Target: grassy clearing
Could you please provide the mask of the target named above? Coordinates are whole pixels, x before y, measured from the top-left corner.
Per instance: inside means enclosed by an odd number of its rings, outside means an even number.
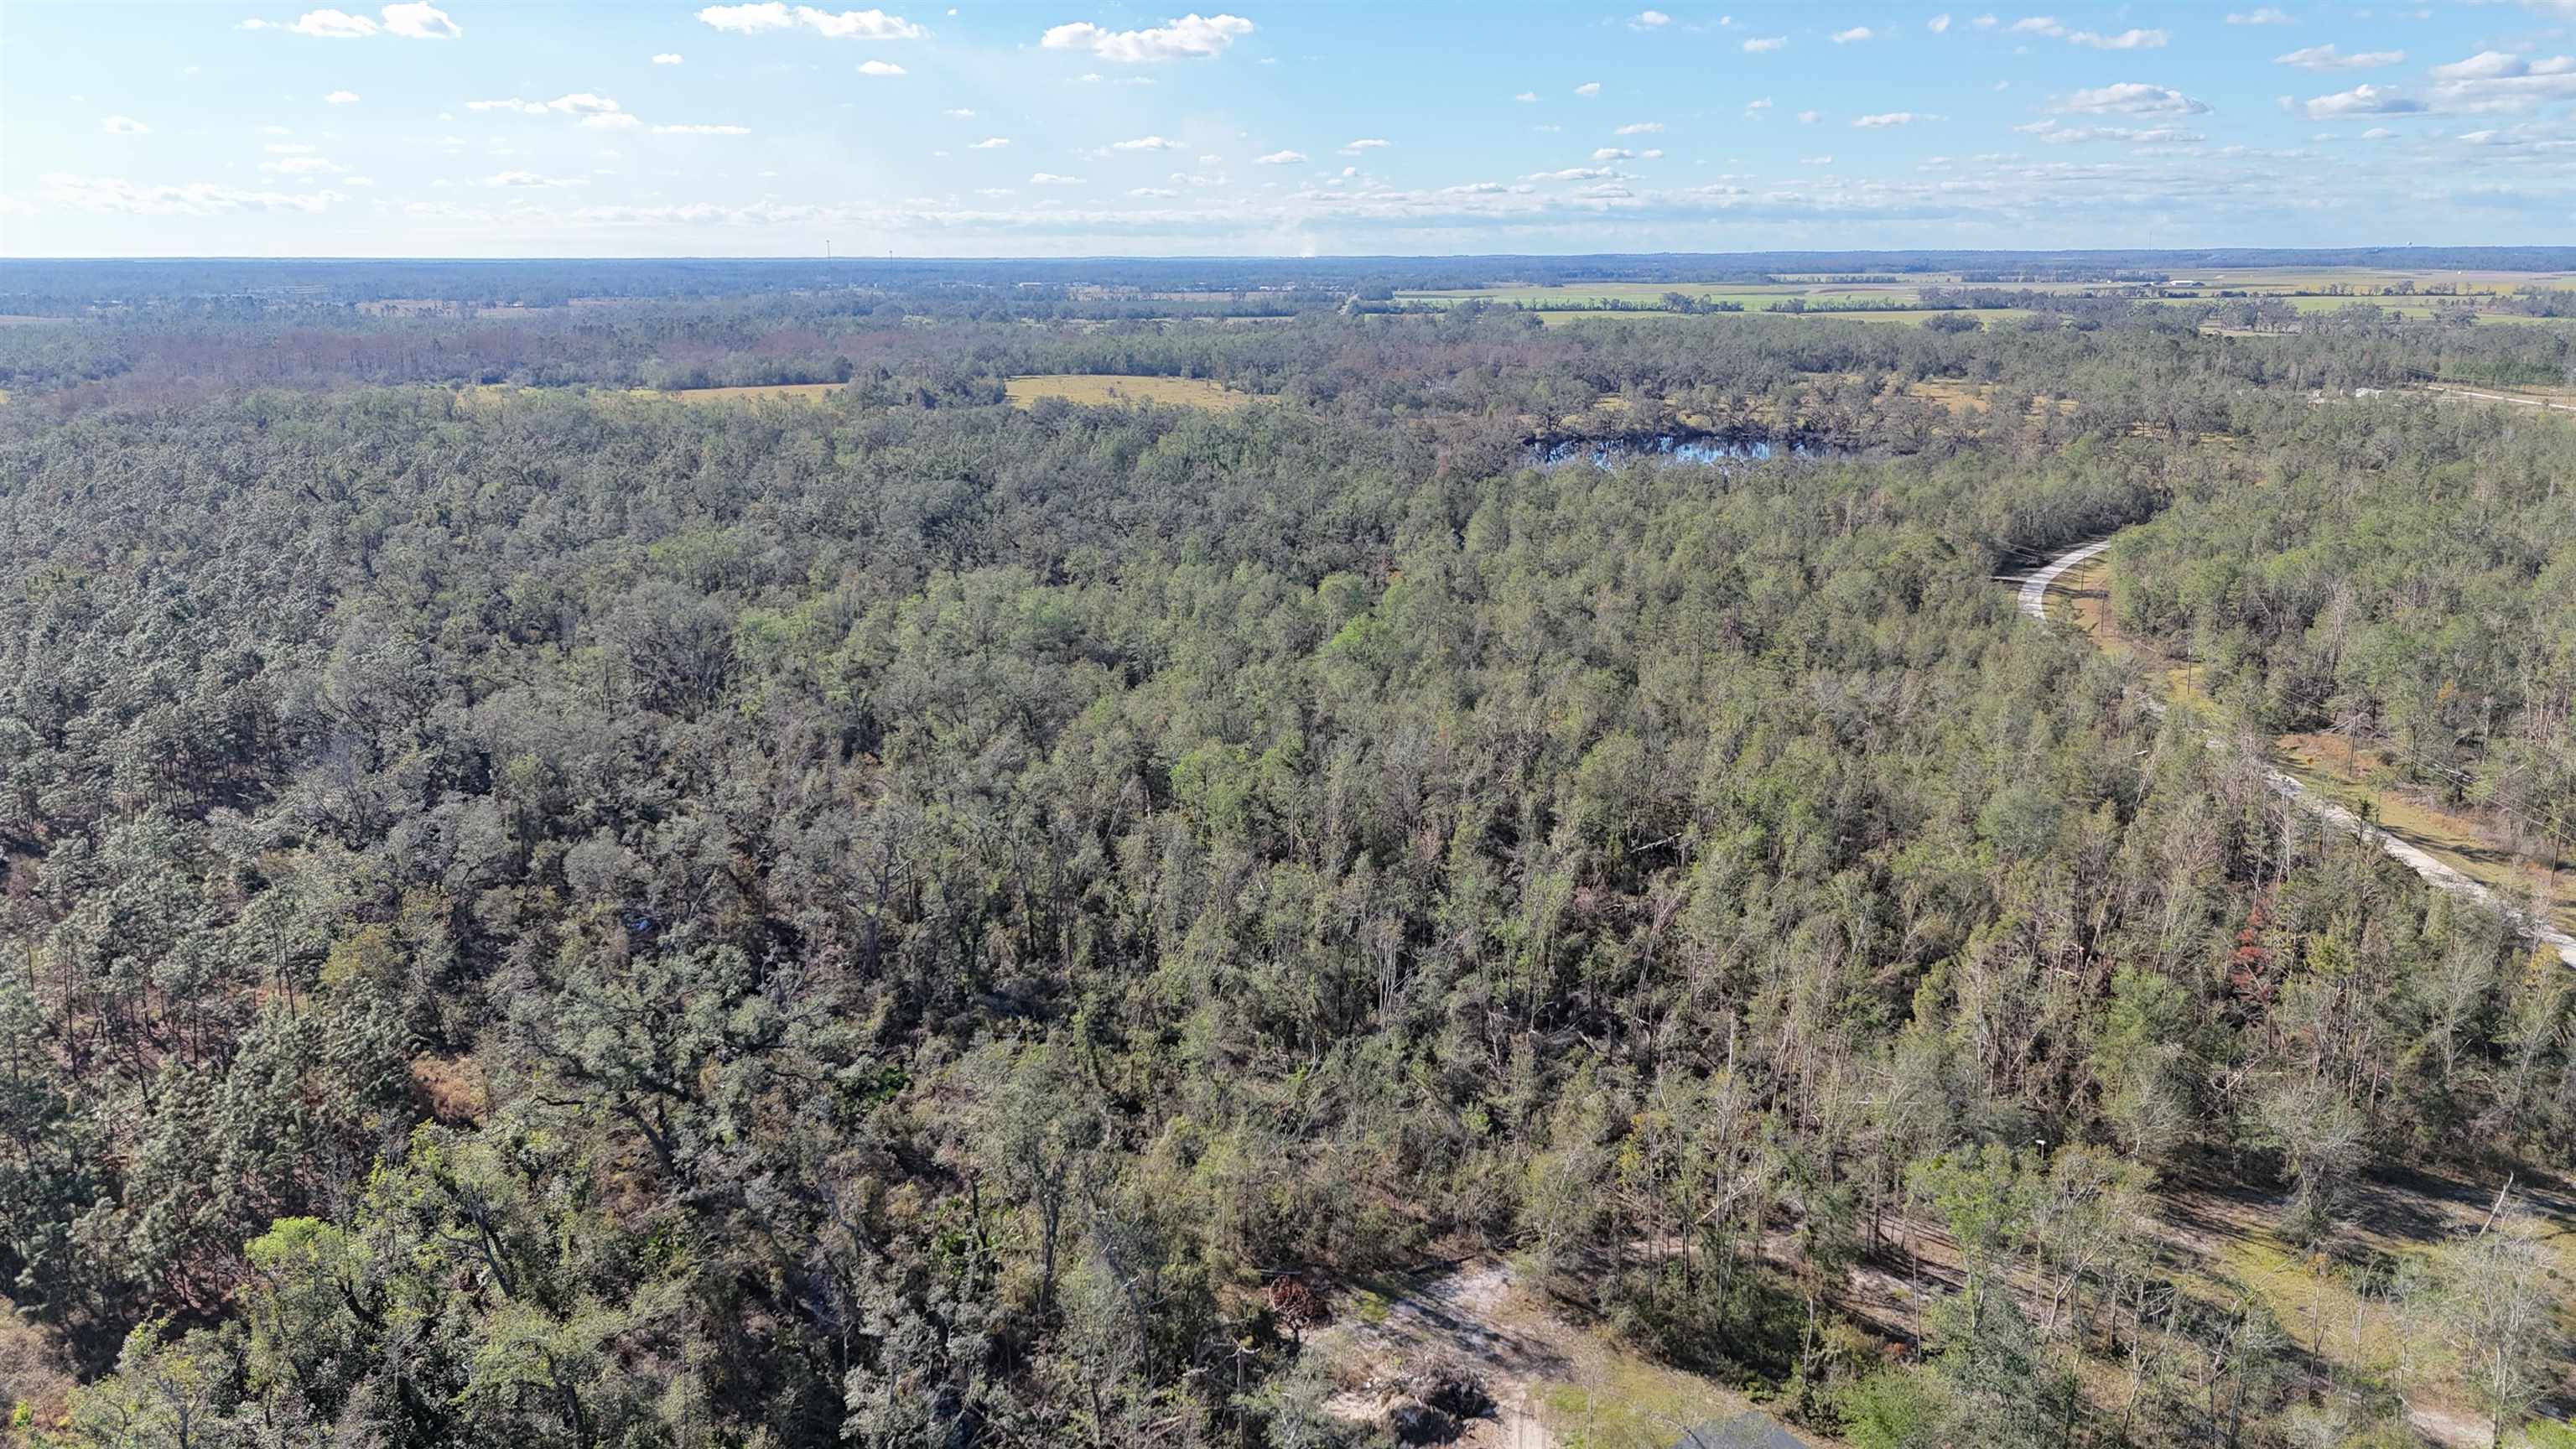
[[[1141,375],[1079,374],[1075,375],[1035,375],[1011,379],[1006,385],[1009,398],[1016,407],[1031,407],[1041,398],[1060,398],[1076,404],[1098,406],[1145,404],[1202,408],[1213,411],[1233,411],[1262,396],[1235,390],[1210,380]]]
[[[668,400],[695,402],[731,402],[760,401],[776,398],[805,401],[819,400],[840,390],[842,384],[817,384],[778,384],[762,386],[720,387],[674,390],[633,389],[632,395]]]

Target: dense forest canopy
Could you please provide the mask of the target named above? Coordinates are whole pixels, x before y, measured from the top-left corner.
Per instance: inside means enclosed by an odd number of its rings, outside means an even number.
[[[1335,1285],[1486,1254],[1644,1359],[1747,1390],[1804,1434],[1859,1445],[2402,1445],[2425,1403],[2501,1435],[2551,1433],[2570,1360],[2539,1207],[2576,1131],[2570,976],[2507,926],[2290,805],[2266,782],[2259,737],[2314,728],[2400,743],[2420,781],[2540,821],[2576,811],[2576,422],[2404,389],[2424,379],[2567,384],[2569,332],[2339,316],[2281,335],[2225,335],[2189,309],[2123,307],[1957,331],[1744,314],[1549,327],[1499,311],[1152,321],[961,293],[957,268],[880,268],[863,291],[807,291],[813,263],[634,264],[634,302],[503,320],[221,303],[252,264],[132,264],[135,294],[185,275],[195,303],[0,330],[0,1295],[0,1376],[19,1443],[77,1445],[1309,1445],[1382,1443],[1390,1424],[1339,1414],[1307,1305]],[[2353,1359],[2252,1287],[2217,1291],[2159,1230],[2171,1192],[2216,1184],[2418,1336],[2398,1362]],[[2209,706],[2163,710],[2154,668],[2020,616],[1996,575],[2121,528],[2112,606],[2126,629],[2206,664]],[[2444,1172],[2498,1197],[2487,1231],[2372,1259],[2354,1203],[2403,1172]],[[1008,399],[1031,373],[1210,378],[1255,397],[1231,412]],[[1534,440],[1683,433],[1781,440],[1768,462],[1536,465]],[[277,285],[491,296],[458,264],[279,264]],[[842,382],[821,399],[693,401],[628,389]],[[71,264],[10,264],[0,290],[61,299],[98,279]],[[1746,270],[1901,267],[1860,255],[1725,260]],[[1275,276],[1251,262],[1174,264],[1165,280]],[[609,290],[527,263],[525,295]],[[1556,261],[1650,278],[1691,258]],[[1915,1284],[1902,1322],[1871,1306],[1870,1282]],[[2163,267],[2149,252],[2019,261]],[[1411,277],[1526,274],[1442,260]]]

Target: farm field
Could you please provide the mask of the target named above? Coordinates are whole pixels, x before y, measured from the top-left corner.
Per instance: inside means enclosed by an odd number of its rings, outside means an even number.
[[[1255,400],[1257,395],[1234,390],[1211,380],[1145,375],[1097,374],[1052,374],[1010,378],[1005,388],[1014,406],[1029,407],[1044,398],[1059,398],[1082,405],[1112,405],[1142,403],[1231,411]]]

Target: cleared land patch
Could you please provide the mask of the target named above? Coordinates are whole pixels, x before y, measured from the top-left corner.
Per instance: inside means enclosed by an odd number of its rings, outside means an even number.
[[[1013,405],[1028,408],[1042,398],[1059,398],[1077,404],[1099,406],[1150,404],[1230,411],[1241,407],[1261,396],[1232,389],[1212,380],[1144,375],[1098,374],[1028,375],[1010,379],[1005,388]]]

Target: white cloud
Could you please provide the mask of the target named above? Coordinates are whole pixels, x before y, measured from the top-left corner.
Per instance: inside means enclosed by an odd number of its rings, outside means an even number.
[[[326,103],[336,105],[354,104],[359,102],[360,97],[357,93],[346,90],[338,90],[327,94],[324,98]]]
[[[1822,119],[1823,113],[1819,110],[1809,109],[1800,111],[1797,115],[1797,120],[1804,125],[1810,125],[1815,124]]]
[[[1113,31],[1087,21],[1058,25],[1044,31],[1041,48],[1088,51],[1114,63],[1155,63],[1179,59],[1215,57],[1256,28],[1250,20],[1227,13],[1205,18],[1195,13],[1165,21],[1161,27],[1127,31]]]
[[[1632,26],[1645,29],[1658,28],[1668,25],[1672,18],[1667,14],[1658,10],[1647,9],[1642,11],[1629,22]]]
[[[897,64],[878,59],[871,59],[855,67],[857,74],[873,77],[892,77],[901,76],[907,73],[905,68]]]
[[[2310,99],[2303,105],[2307,118],[2320,120],[2341,116],[2407,114],[2424,111],[2423,102],[2386,87],[2363,84],[2349,91]]]
[[[1745,115],[1749,118],[1756,117],[1772,109],[1774,105],[1773,100],[1767,96],[1748,102],[1745,108]]]
[[[1800,158],[1799,164],[1806,166],[1824,166],[1833,164],[1834,158],[1830,153]]]
[[[2085,114],[2179,115],[2206,114],[2210,109],[2206,104],[2172,88],[2140,82],[2122,82],[2102,87],[2072,91],[2053,108],[2062,113]]]
[[[1742,42],[1741,48],[1744,53],[1757,54],[1775,52],[1786,47],[1789,40],[1784,36],[1749,38]]]
[[[2278,8],[2266,6],[2247,12],[2226,15],[2226,23],[2232,25],[2278,25],[2292,23],[2292,18]]]
[[[995,136],[970,144],[968,149],[983,150],[994,150],[1006,148],[1011,144],[1009,138]]]
[[[46,206],[58,209],[140,216],[210,216],[241,212],[286,211],[317,215],[342,198],[329,190],[299,194],[244,190],[205,182],[145,187],[119,179],[50,172],[40,179],[38,197]]]
[[[657,54],[652,57],[652,63],[656,65],[679,65],[683,63],[683,57],[677,53],[666,52]]]
[[[1524,91],[1513,96],[1515,101],[1521,103],[1535,103],[1538,99],[1536,92]]]
[[[830,39],[860,39],[880,41],[917,40],[929,34],[924,27],[879,9],[829,12],[803,4],[792,8],[776,0],[759,3],[709,6],[696,12],[697,19],[715,29],[740,34],[757,34],[803,25]]]
[[[1150,187],[1130,188],[1127,194],[1132,197],[1141,198],[1176,198],[1180,193],[1174,189]]]
[[[2160,29],[2132,29],[2116,35],[2106,35],[2091,31],[2071,30],[2054,16],[2031,16],[2016,21],[2004,28],[2004,33],[2035,35],[2064,40],[2070,44],[2098,49],[2119,50],[2162,48],[2170,42],[2170,34]],[[1976,23],[1979,28],[1990,28],[1992,17],[1980,17]]]
[[[1594,150],[1590,159],[1596,163],[1623,160],[1637,159],[1638,153],[1625,148],[1604,147]]]
[[[411,0],[411,3],[386,4],[380,11],[384,30],[400,38],[439,40],[461,38],[461,30],[449,16],[425,0]]]
[[[105,133],[115,135],[142,135],[150,133],[151,128],[141,121],[121,115],[112,115],[102,119],[101,128]]]
[[[505,99],[466,101],[466,109],[478,111],[502,111],[537,116],[553,114],[582,116],[594,121],[604,116],[624,114],[617,101],[591,93],[568,93],[549,101],[531,101],[513,97]]]
[[[1016,189],[1005,187],[978,188],[975,194],[991,198],[997,198],[1010,196],[1016,194]]]
[[[1393,144],[1384,138],[1364,138],[1351,141],[1339,149],[1342,155],[1359,155],[1370,151],[1386,149]]]
[[[558,178],[521,170],[499,172],[485,179],[479,184],[492,189],[570,189],[588,185],[586,178]]]
[[[1124,152],[1155,151],[1173,151],[1187,149],[1184,143],[1155,135],[1149,135],[1111,144],[1110,150]]]
[[[1616,128],[1614,134],[1623,136],[1630,135],[1660,133],[1666,129],[1662,122],[1639,122],[1626,124]]]
[[[971,108],[948,108],[941,113],[945,116],[954,119],[970,119],[976,116],[977,112]]]
[[[2053,118],[2014,127],[2015,131],[2031,135],[2037,140],[2052,144],[2076,144],[2100,142],[2114,142],[2134,144],[2181,144],[2196,143],[2204,139],[2200,134],[2175,126],[2136,127],[2114,126],[2063,127]]]
[[[364,38],[376,34],[379,28],[374,21],[336,9],[318,9],[306,13],[286,28],[297,34],[321,38]]]
[[[657,124],[650,128],[652,134],[671,135],[739,136],[752,134],[751,129],[745,126],[730,124]]]
[[[317,148],[309,144],[295,143],[270,143],[263,148],[268,154],[283,155],[312,154]],[[280,127],[278,133],[284,133]]]
[[[1522,178],[1529,182],[1595,180],[1614,177],[1620,174],[1612,169],[1604,167],[1579,167],[1532,174]]]
[[[2536,59],[2489,50],[2460,61],[2433,66],[2431,74],[2438,83],[2431,93],[2429,108],[2449,112],[2480,113],[2527,110],[2535,106],[2576,97],[2576,58],[2561,56]]]
[[[1936,34],[1946,33],[1952,23],[1952,17],[1947,12],[1933,17],[1926,22],[1926,28]]]
[[[2169,32],[2159,29],[2133,29],[2114,35],[2104,35],[2088,31],[2079,31],[2065,37],[2071,44],[2105,50],[2124,50],[2162,48],[2170,42]]]
[[[2362,140],[2382,140],[2394,138],[2398,133],[2388,127],[2374,127],[2362,132]]]
[[[1600,93],[1602,88],[1600,82],[1587,82],[1574,88],[1573,93],[1579,96],[1588,98],[1597,97]]]
[[[1857,118],[1852,123],[1855,128],[1874,129],[1899,127],[1938,118],[1923,114],[1901,111],[1865,115]]]
[[[2329,71],[2373,68],[2401,63],[2407,58],[2404,51],[2380,51],[2342,53],[2333,42],[2290,52],[2273,58],[2276,64],[2290,65],[2313,71]]]
[[[1029,179],[1031,185],[1076,186],[1087,184],[1083,178],[1060,175],[1041,171],[1034,173]]]
[[[264,173],[289,176],[328,174],[339,172],[342,168],[324,158],[308,155],[295,155],[264,162],[258,167]]]
[[[1867,41],[1874,38],[1874,32],[1867,26],[1857,26],[1835,33],[1830,37],[1835,44],[1846,44]]]
[[[1260,156],[1256,160],[1256,164],[1270,166],[1301,164],[1309,159],[1305,153],[1292,150],[1282,150]]]

